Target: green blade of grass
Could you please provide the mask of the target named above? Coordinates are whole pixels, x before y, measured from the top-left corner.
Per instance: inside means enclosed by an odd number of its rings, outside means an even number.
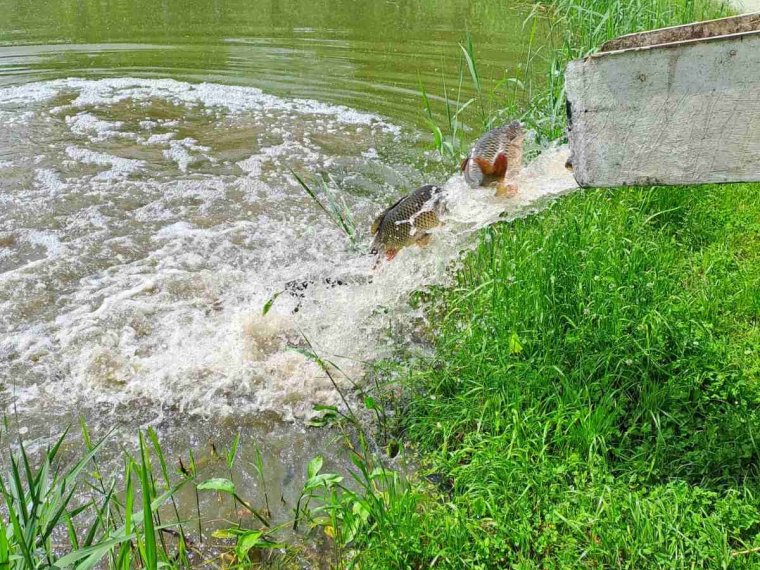
[[[151,506],[154,492],[151,476],[149,460],[143,436],[139,434],[140,446],[141,464],[138,469],[140,477],[143,506],[144,551],[144,563],[147,570],[157,570],[157,548],[155,531]]]

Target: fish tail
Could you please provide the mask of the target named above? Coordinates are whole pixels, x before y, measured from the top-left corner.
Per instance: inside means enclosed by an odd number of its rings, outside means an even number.
[[[476,188],[480,186],[484,179],[484,173],[478,161],[470,159],[465,166],[464,173],[464,177],[467,184],[472,188]]]

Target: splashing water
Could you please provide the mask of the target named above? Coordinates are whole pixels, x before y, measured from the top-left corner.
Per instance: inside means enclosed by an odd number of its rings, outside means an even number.
[[[423,316],[408,306],[408,295],[419,287],[446,282],[451,263],[473,242],[473,232],[498,220],[531,212],[541,201],[576,187],[565,167],[566,150],[550,149],[521,173],[517,197],[499,200],[490,189],[470,190],[458,174],[444,184],[448,210],[429,247],[403,249],[393,262],[373,270],[375,258],[353,250],[298,186],[289,172],[329,171],[340,182],[361,229],[406,186],[427,182],[409,164],[389,156],[400,146],[411,152],[414,135],[376,116],[333,105],[274,97],[252,88],[143,79],[67,80],[0,89],[0,119],[7,126],[0,135],[0,349],[4,403],[26,413],[84,408],[107,410],[131,402],[159,418],[164,411],[205,417],[272,412],[287,420],[309,416],[314,403],[338,404],[338,396],[328,378],[312,361],[290,347],[303,345],[305,337],[352,378],[360,379],[366,361],[390,355]],[[261,310],[276,295],[269,313]]]

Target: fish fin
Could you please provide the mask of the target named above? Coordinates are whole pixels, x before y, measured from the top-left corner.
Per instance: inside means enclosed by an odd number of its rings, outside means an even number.
[[[474,159],[478,165],[483,173],[488,175],[493,174],[494,170],[494,164],[483,158],[478,157]]]
[[[482,184],[484,177],[484,173],[480,164],[479,159],[471,160],[473,159],[468,159],[468,163],[464,171],[464,177],[467,184],[472,188],[476,188]]]
[[[371,233],[372,235],[377,234],[377,233],[384,218],[387,213],[387,209],[379,216],[374,220],[371,226]]]
[[[394,258],[397,254],[399,250],[391,248],[392,249],[386,249],[385,254],[386,261],[390,261],[394,259]]]
[[[496,176],[502,176],[506,173],[508,166],[508,162],[507,155],[503,152],[498,154],[494,162],[493,167],[493,171],[490,173]]]
[[[462,172],[465,172],[466,169],[469,161],[470,161],[470,158],[468,157],[461,162],[461,166],[460,168]]]

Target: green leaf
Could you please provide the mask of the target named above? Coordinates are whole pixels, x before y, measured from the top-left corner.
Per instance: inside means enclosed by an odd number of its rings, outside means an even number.
[[[236,548],[236,558],[241,562],[246,558],[251,548],[258,546],[261,540],[263,533],[262,531],[251,531],[239,537]]]
[[[475,62],[471,37],[468,37],[468,43],[466,47],[460,43],[460,47],[463,53],[472,80],[478,93],[480,90],[480,80]]]
[[[311,427],[324,427],[333,423],[339,419],[339,415],[337,412],[337,408],[333,406],[328,406],[314,405],[313,409],[316,411],[326,411],[322,415],[313,417],[305,423]]]
[[[124,526],[127,533],[132,533],[132,521],[134,501],[134,487],[132,481],[132,475],[133,461],[127,460],[125,480],[126,480],[125,503],[125,521]]]
[[[2,518],[0,518],[0,565],[9,565],[9,545],[7,540],[6,529],[4,524]]]
[[[355,501],[352,508],[352,512],[360,518],[363,523],[366,523],[369,518],[370,514],[370,510],[367,506],[365,501]]]
[[[282,291],[275,293],[271,298],[266,301],[262,310],[262,316],[266,316],[271,309],[273,305],[276,300],[282,293]]]
[[[143,504],[143,524],[145,544],[145,556],[144,563],[147,570],[157,570],[157,549],[155,531],[152,515],[151,504],[154,492],[151,478],[150,465],[143,436],[140,433],[140,445],[141,457],[140,476]]]
[[[88,558],[92,559],[95,563],[114,547],[128,540],[132,540],[136,537],[133,533],[125,536],[120,536],[117,538],[106,540],[93,546],[83,548],[79,550],[75,550],[55,561],[55,567],[60,568],[66,568],[74,564],[83,559]],[[85,562],[77,565],[77,570],[86,567],[89,562]]]
[[[236,436],[230,449],[227,454],[227,465],[230,470],[232,469],[238,451],[240,440],[240,432],[238,432]]]
[[[220,539],[227,539],[236,538],[239,534],[229,529],[219,529],[212,532],[212,537]]]
[[[127,533],[123,526],[113,531],[114,538],[75,550],[64,556],[55,562],[56,568],[66,568],[81,560],[88,558],[83,562],[77,564],[77,570],[89,569],[98,564],[100,560],[116,546],[126,542],[133,541],[136,537],[135,533]],[[156,510],[185,485],[185,479],[152,501],[148,514]],[[144,518],[144,511],[139,511],[133,515],[134,524],[140,524]],[[113,485],[104,501],[104,509],[110,500],[110,496],[113,491]],[[96,521],[102,519],[103,515],[102,512],[96,517]],[[173,525],[166,525],[160,528],[167,528]]]
[[[234,483],[228,479],[222,478],[212,478],[200,483],[197,487],[198,490],[211,490],[226,493],[232,495],[236,494],[236,489]]]
[[[314,478],[319,472],[321,470],[323,463],[323,458],[320,456],[315,456],[309,463],[307,467],[307,478],[310,479]]]
[[[519,354],[523,349],[523,347],[519,340],[517,333],[513,331],[509,339],[509,350],[511,354]]]
[[[364,399],[364,403],[367,409],[371,410],[375,410],[378,409],[377,403],[376,403],[375,399],[370,396],[368,396]]]
[[[335,474],[325,473],[327,474],[320,474],[308,479],[304,487],[305,491],[313,490],[322,486],[329,488],[343,481],[343,477]]]

